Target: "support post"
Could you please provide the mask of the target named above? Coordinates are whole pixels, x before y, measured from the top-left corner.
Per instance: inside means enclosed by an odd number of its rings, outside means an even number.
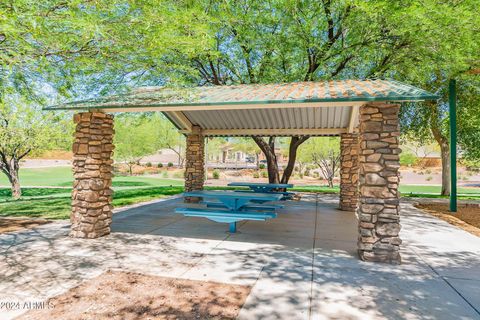
[[[450,132],[450,171],[451,176],[450,183],[451,181],[450,192],[450,212],[457,212],[457,153],[457,135],[456,112],[456,80],[451,79],[449,83],[449,100]]]
[[[72,194],[71,228],[70,236],[81,238],[96,238],[109,234],[112,215],[112,198],[113,192],[111,188],[113,167],[112,157],[113,153],[113,116],[102,112],[86,112],[73,115],[76,126],[73,148],[73,164],[74,182]]]
[[[399,186],[399,155],[401,151],[398,144],[399,134],[398,116],[400,105],[376,102],[366,104],[360,108],[360,142],[359,175],[360,193],[357,214],[359,220],[358,251],[361,259],[367,261],[394,263],[401,263],[400,248],[401,241],[399,237],[400,225],[398,184]]]
[[[205,175],[204,157],[205,155],[204,136],[202,134],[201,128],[193,125],[191,133],[187,135],[186,142],[186,153],[185,176],[185,192],[192,191],[203,190]],[[185,199],[186,202],[197,202],[201,199],[190,197]]]
[[[358,169],[359,171],[358,162],[359,149],[358,134],[356,133],[347,133],[341,134],[340,149],[341,147],[340,168],[340,201],[339,206],[342,211],[356,211],[358,200]]]

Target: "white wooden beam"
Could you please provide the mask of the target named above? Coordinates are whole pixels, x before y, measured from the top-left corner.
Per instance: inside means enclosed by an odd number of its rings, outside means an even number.
[[[358,105],[354,105],[356,106],[352,106],[351,111],[348,128],[348,133],[353,133],[355,128],[355,127],[358,117],[360,106]]]
[[[186,131],[191,132],[193,126],[190,120],[185,116],[183,112],[179,111],[174,111],[176,112],[170,112],[168,113],[173,119],[175,121],[181,125]]]
[[[198,111],[214,111],[223,110],[266,109],[277,109],[300,108],[331,107],[343,107],[360,106],[366,102],[350,102],[346,101],[344,102],[316,102],[294,103],[282,103],[274,104],[276,103],[240,104],[214,105],[168,106],[168,105],[149,106],[111,107],[97,108],[105,112],[111,113],[118,112],[135,112],[158,111],[166,112],[179,111],[183,112]]]
[[[203,129],[201,133],[205,136],[298,136],[302,135],[317,136],[326,136],[339,135],[347,132],[347,128],[322,128],[320,129]],[[188,134],[188,132],[184,130],[179,132]]]

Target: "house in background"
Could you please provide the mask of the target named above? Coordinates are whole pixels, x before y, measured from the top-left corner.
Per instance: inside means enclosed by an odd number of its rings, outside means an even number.
[[[174,150],[167,148],[163,149],[160,149],[156,154],[145,156],[141,159],[140,163],[144,164],[149,163],[156,164],[161,163],[166,166],[168,163],[173,163],[175,166],[182,167],[183,165],[184,158],[182,149],[178,149]],[[179,158],[179,153],[182,155]]]
[[[255,159],[255,155],[250,155],[242,151],[236,150],[234,144],[230,143],[226,143],[214,152],[210,151],[207,155],[208,161],[210,163],[220,163],[224,164],[229,163],[250,162]]]

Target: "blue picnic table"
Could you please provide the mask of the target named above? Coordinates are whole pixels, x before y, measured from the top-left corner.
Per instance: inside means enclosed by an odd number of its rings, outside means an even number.
[[[199,197],[205,199],[216,199],[216,202],[203,202],[208,208],[177,208],[175,212],[184,214],[186,216],[204,217],[217,222],[230,223],[229,231],[233,233],[236,232],[236,222],[244,220],[252,220],[263,221],[276,217],[275,209],[282,207],[277,205],[261,205],[267,202],[275,201],[279,201],[283,196],[279,194],[257,193],[251,192],[247,193],[243,193],[228,191],[205,191],[194,191],[182,193],[184,197]]]
[[[243,182],[233,182],[228,184],[228,186],[247,187],[251,189],[249,191],[256,193],[260,193],[279,194],[283,195],[282,199],[288,199],[295,195],[291,192],[285,192],[287,191],[279,192],[275,190],[282,189],[292,188],[294,184],[285,184],[265,183]],[[237,190],[244,193],[246,190]]]

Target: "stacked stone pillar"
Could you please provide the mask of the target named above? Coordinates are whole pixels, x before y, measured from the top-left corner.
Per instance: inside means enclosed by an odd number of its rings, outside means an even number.
[[[399,179],[399,155],[401,151],[398,144],[399,133],[398,115],[400,106],[396,104],[382,103],[370,103],[360,107],[360,135],[359,180],[360,187],[359,204],[357,211],[359,222],[359,232],[358,249],[360,258],[366,261],[371,261],[393,263],[401,263],[399,248],[401,242],[399,235],[400,228],[399,213],[399,195],[398,191]]]
[[[340,209],[346,211],[356,211],[358,200],[358,186],[359,168],[358,164],[359,148],[359,141],[357,133],[346,133],[341,135],[341,140],[340,145],[341,149],[340,166]]]
[[[111,188],[113,167],[112,168],[113,142],[113,116],[100,112],[87,112],[75,114],[74,119],[76,126],[73,148],[73,162],[74,184],[72,194],[71,231],[69,235],[80,238],[96,238],[109,234],[112,215],[112,198],[113,192]]]
[[[187,135],[186,142],[186,154],[185,177],[185,191],[190,191],[203,190],[203,188],[205,177],[204,156],[205,156],[204,136],[202,135],[201,128],[197,126],[194,126],[191,133]],[[185,198],[186,202],[195,202],[199,200],[198,198]]]

